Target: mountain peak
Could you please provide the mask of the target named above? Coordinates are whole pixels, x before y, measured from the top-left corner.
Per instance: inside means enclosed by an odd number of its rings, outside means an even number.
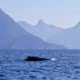
[[[41,19],[39,19],[39,23],[43,23],[44,21]]]
[[[45,25],[46,24],[41,18],[38,22],[38,25]]]

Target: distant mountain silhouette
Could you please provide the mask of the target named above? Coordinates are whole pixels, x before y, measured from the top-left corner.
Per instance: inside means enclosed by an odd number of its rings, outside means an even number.
[[[0,9],[0,49],[49,49],[58,48],[56,49],[60,48],[58,49],[63,48],[65,47],[59,45],[53,44],[48,43],[43,41],[39,38],[33,35],[26,31],[19,25],[9,16]]]
[[[61,28],[51,25],[47,24],[42,20],[40,19],[38,23],[36,24],[38,25],[34,25],[34,26],[27,23],[23,21],[19,21],[18,24],[21,26],[27,31],[33,34],[46,41],[47,41],[47,40],[50,36],[55,34],[60,31],[64,29],[62,28]]]
[[[58,33],[54,36],[54,35],[49,38],[48,41],[51,43],[55,43],[56,45],[56,43],[60,45],[64,45],[71,49],[80,49],[80,22],[78,23],[73,27],[69,28],[68,28]]]

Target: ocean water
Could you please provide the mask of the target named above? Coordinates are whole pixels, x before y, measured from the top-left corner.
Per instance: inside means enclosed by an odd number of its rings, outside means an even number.
[[[80,80],[80,50],[27,50],[29,51],[25,50],[26,51],[20,50],[0,50],[0,80]],[[28,56],[36,56],[43,57],[51,59],[51,58],[55,58],[55,61],[47,60],[49,61],[45,61],[29,62],[23,60]]]

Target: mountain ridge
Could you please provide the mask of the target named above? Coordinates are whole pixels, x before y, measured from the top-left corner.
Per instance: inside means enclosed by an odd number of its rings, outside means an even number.
[[[26,26],[28,25],[25,21],[26,24],[18,22],[19,25],[23,27],[21,28],[23,28],[27,31],[42,39],[45,41],[47,41],[47,38],[51,35],[55,34],[60,31],[64,29],[62,28],[61,28],[51,25],[47,24],[42,20],[40,19],[36,25],[32,25]]]
[[[56,49],[64,48],[64,46],[60,46],[59,44],[59,46],[55,44],[51,44],[46,42],[42,40],[36,36],[35,36],[32,34],[24,30],[21,26],[16,23],[16,21],[15,21],[8,15],[4,12],[5,11],[0,10],[0,49],[53,49],[58,48]]]
[[[66,29],[60,32],[55,35],[54,34],[52,38],[52,36],[47,40],[51,43],[55,43],[56,45],[56,43],[60,45],[64,45],[71,49],[80,49],[80,36],[79,38],[80,30],[80,22],[77,23],[77,24],[72,27]]]

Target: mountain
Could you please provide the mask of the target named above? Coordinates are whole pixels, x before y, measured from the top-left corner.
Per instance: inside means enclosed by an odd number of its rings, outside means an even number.
[[[33,32],[34,34],[34,26],[24,21],[19,21],[17,22],[19,25],[20,26],[25,30],[28,32],[33,34],[34,36]]]
[[[27,23],[23,21],[19,21],[18,23],[21,27],[22,25],[22,29],[23,28],[27,31],[37,36],[45,41],[47,41],[47,40],[50,36],[55,34],[60,31],[64,30],[65,29],[61,28],[51,25],[47,24],[42,20],[40,19],[38,23],[35,25],[34,26]]]
[[[55,43],[56,45],[56,43],[60,45],[64,45],[71,49],[80,49],[80,22],[78,23],[73,27],[69,28],[68,28],[58,33],[54,36],[54,35],[49,38],[48,41],[51,43]]]
[[[64,47],[59,45],[59,46],[55,44],[52,44],[45,42],[39,38],[26,31],[19,25],[8,15],[5,13],[0,9],[0,49],[47,49],[60,48],[64,48]]]

